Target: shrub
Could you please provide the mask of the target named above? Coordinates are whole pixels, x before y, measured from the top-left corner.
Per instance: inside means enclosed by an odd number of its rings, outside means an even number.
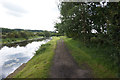
[[[52,44],[42,44],[38,50],[36,51],[36,55],[39,54],[44,53],[42,52],[46,52],[44,51]]]

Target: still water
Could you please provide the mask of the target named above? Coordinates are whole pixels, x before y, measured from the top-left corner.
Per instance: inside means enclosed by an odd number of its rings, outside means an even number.
[[[7,77],[10,73],[14,72],[18,67],[24,63],[25,63],[31,59],[34,55],[36,50],[38,50],[38,49],[41,45],[46,43],[51,40],[51,39],[52,38],[40,41],[33,41],[29,43],[25,44],[27,43],[21,43],[25,45],[20,46],[22,45],[19,44],[14,45],[16,46],[5,46],[0,49],[0,79],[3,78]]]

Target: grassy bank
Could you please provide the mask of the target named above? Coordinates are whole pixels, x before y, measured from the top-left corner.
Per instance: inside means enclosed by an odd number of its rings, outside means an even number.
[[[48,75],[50,69],[52,58],[53,60],[54,51],[56,47],[56,43],[58,39],[59,41],[59,38],[57,37],[53,37],[53,39],[47,43],[41,46],[39,50],[37,52],[36,50],[36,55],[29,61],[28,62],[24,68],[24,69],[20,71],[20,72],[16,74],[17,75],[13,77],[16,78],[46,78],[50,75]]]
[[[118,70],[114,67],[112,70],[110,67],[112,63],[113,65],[113,63],[107,60],[107,57],[106,60],[104,56],[99,57],[101,56],[97,57],[96,53],[103,53],[102,49],[100,49],[100,50],[96,48],[91,48],[93,47],[89,48],[85,47],[83,43],[77,40],[74,40],[70,38],[62,37],[64,40],[66,44],[69,49],[70,51],[71,49],[71,53],[74,58],[79,65],[80,66],[84,65],[85,64],[86,64],[92,69],[93,75],[95,78],[112,78],[117,77],[116,70]]]
[[[1,39],[0,43],[7,44],[7,43],[18,42],[31,39],[38,38],[42,38],[42,36],[36,36],[32,37],[28,37],[28,39],[22,38],[9,38]]]

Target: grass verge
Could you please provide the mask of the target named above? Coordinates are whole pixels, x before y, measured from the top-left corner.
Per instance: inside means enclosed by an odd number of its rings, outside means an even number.
[[[93,75],[95,78],[113,78],[117,77],[116,71],[113,69],[111,69],[109,68],[110,64],[114,64],[112,63],[106,63],[109,62],[104,60],[106,59],[102,59],[105,57],[100,57],[98,58],[94,55],[97,55],[94,53],[97,53],[99,51],[99,53],[102,53],[102,51],[100,50],[98,50],[94,48],[88,48],[84,46],[84,44],[79,41],[75,40],[74,40],[71,38],[62,37],[66,44],[69,49],[70,51],[71,49],[71,54],[79,65],[80,67],[84,64],[86,64],[92,69]]]
[[[56,43],[58,39],[59,41],[59,37],[53,37],[53,39],[47,43],[41,46],[37,52],[36,50],[36,53],[34,57],[29,61],[27,63],[25,67],[12,78],[45,78],[49,77],[49,73],[48,75],[50,68],[50,67],[52,63],[51,62],[53,58],[54,54],[54,51],[56,47]]]

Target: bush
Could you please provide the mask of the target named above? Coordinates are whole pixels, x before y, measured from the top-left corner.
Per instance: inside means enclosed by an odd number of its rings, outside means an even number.
[[[36,55],[39,54],[44,53],[42,52],[46,52],[44,51],[52,44],[42,44],[38,50],[36,51]]]

